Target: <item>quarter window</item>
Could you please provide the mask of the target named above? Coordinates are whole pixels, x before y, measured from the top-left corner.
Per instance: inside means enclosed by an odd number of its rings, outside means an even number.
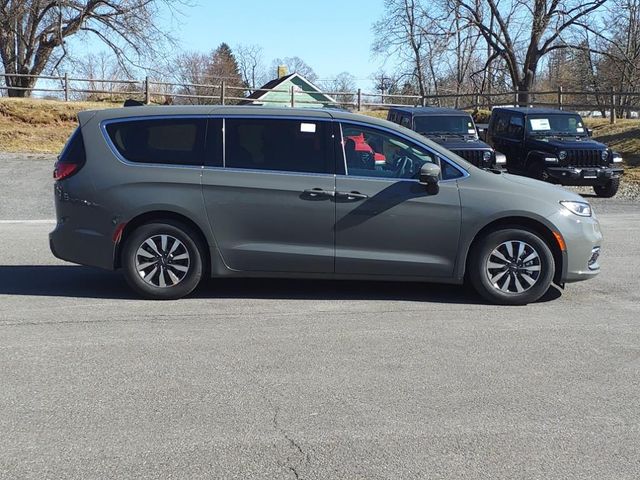
[[[206,125],[206,119],[181,118],[168,118],[166,119],[157,119],[139,120],[111,123],[106,126],[106,131],[118,152],[128,161],[139,163],[148,163],[186,165],[203,165]]]
[[[524,121],[523,117],[517,114],[515,114],[510,117],[508,132],[509,136],[513,138],[519,138],[523,136],[524,130]]]
[[[500,113],[497,117],[495,130],[496,134],[503,135],[507,133],[508,127],[508,118],[506,114],[505,114]]]
[[[225,164],[226,168],[241,168],[261,170],[286,171],[308,173],[334,173],[334,159],[329,138],[330,123],[314,120],[284,120],[274,119],[228,118],[225,123],[225,143],[226,147]]]

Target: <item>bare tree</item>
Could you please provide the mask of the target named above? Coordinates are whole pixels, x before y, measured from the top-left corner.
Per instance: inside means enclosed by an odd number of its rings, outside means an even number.
[[[271,71],[275,73],[278,67],[282,65],[287,67],[288,73],[297,73],[313,83],[318,79],[317,75],[311,66],[310,66],[303,60],[299,57],[295,56],[294,57],[278,58],[273,60],[271,68]]]
[[[617,25],[608,49],[608,55],[601,59],[599,63],[599,73],[608,80],[610,90],[614,88],[623,93],[618,96],[619,114],[623,112],[630,118],[633,105],[637,109],[639,105],[640,93],[640,0],[614,0],[608,21]]]
[[[114,53],[121,64],[136,63],[146,56],[153,56],[159,52],[153,47],[160,47],[169,37],[156,23],[161,5],[173,8],[178,4],[185,4],[182,0],[0,0],[0,53],[5,74],[17,74],[40,75],[51,63],[58,64],[66,54],[65,42],[71,36],[82,34],[96,37]],[[9,96],[20,97],[28,95],[36,82],[35,78],[5,76]]]
[[[398,58],[402,61],[408,63],[410,72],[416,79],[420,95],[424,97],[427,93],[427,85],[425,63],[425,52],[426,42],[425,33],[426,29],[422,22],[426,19],[421,13],[420,3],[415,0],[385,0],[385,10],[382,19],[376,22],[373,27],[375,38],[372,48],[374,53]]]
[[[239,44],[235,50],[235,55],[241,75],[245,83],[251,92],[260,86],[268,81],[263,60],[263,49],[258,45],[245,45]]]
[[[333,79],[322,81],[319,85],[323,91],[333,95],[336,100],[341,103],[350,104],[355,103],[355,96],[354,92],[357,90],[355,77],[351,74],[347,72],[342,72]]]
[[[132,80],[132,78],[120,65],[112,52],[102,50],[96,53],[91,53],[67,63],[81,77],[87,79],[82,88],[83,90],[94,91],[100,91],[105,93],[81,93],[76,95],[81,99],[88,100],[102,100],[107,99],[114,100],[116,94],[122,93],[123,89],[126,90],[127,85],[116,80]],[[116,98],[120,99],[120,95]]]
[[[519,91],[518,102],[525,105],[529,103],[528,92],[532,90],[542,59],[553,50],[572,48],[576,49],[587,48],[576,42],[576,31],[589,29],[595,15],[609,0],[451,0],[451,9],[459,9],[464,19],[476,28],[492,50],[492,55],[488,58],[487,62],[500,58],[507,67],[513,86]]]
[[[212,103],[212,99],[204,97],[213,97],[216,93],[214,86],[210,85],[208,75],[210,56],[199,52],[185,52],[178,55],[173,63],[175,64],[174,79],[182,84],[179,88],[177,93],[181,95],[189,95],[182,102],[190,104],[208,104]]]

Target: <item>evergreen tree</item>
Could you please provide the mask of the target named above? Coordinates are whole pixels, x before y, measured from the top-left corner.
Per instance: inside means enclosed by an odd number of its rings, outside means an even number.
[[[237,87],[245,89],[247,86],[243,80],[237,61],[229,45],[223,42],[217,49],[212,52],[207,72],[209,82],[218,83],[224,81],[227,87]],[[244,91],[231,88],[226,92],[228,97],[240,97],[244,96]],[[238,103],[234,101],[230,103]]]

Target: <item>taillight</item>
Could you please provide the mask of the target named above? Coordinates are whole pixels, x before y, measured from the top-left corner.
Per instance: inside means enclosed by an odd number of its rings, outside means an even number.
[[[53,178],[57,181],[62,180],[69,177],[75,173],[80,169],[81,165],[73,163],[60,162],[56,162],[54,166]]]

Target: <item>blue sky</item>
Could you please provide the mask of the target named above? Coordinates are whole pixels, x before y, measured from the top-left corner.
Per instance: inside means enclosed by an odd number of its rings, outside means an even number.
[[[384,61],[371,55],[372,33],[371,25],[381,17],[383,10],[383,0],[325,0],[321,2],[311,2],[303,0],[237,0],[228,2],[199,0],[199,5],[194,7],[184,7],[178,25],[174,27],[174,34],[186,50],[210,51],[222,42],[228,43],[232,48],[238,44],[259,44],[264,50],[265,64],[269,67],[273,58],[299,56],[315,70],[321,80],[333,77],[346,70],[358,79],[358,84],[364,87],[371,83],[369,78]]]

